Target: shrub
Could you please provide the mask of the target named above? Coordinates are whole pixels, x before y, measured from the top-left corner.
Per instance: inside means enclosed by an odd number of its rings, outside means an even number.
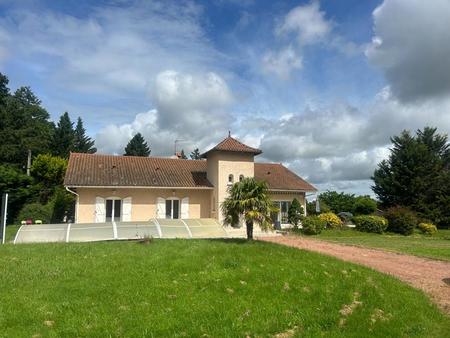
[[[353,221],[356,227],[356,230],[363,232],[378,233],[383,233],[387,229],[388,225],[388,221],[384,217],[369,215],[362,215],[353,217]]]
[[[308,216],[306,217],[305,217],[302,223],[303,229],[303,233],[307,234],[308,235],[316,235],[321,233],[327,222],[321,219],[317,216]]]
[[[51,203],[44,205],[37,203],[33,203],[27,204],[20,210],[18,217],[18,221],[26,220],[30,219],[34,221],[37,220],[42,220],[43,223],[50,223],[52,215],[53,210],[53,206]]]
[[[339,217],[335,214],[331,212],[326,212],[328,213],[323,213],[318,216],[318,217],[326,223],[326,227],[329,228],[338,228],[342,226],[344,224],[343,223]]]
[[[355,202],[353,206],[353,213],[356,215],[368,215],[374,213],[377,209],[377,202],[371,198],[367,196],[360,196],[362,197],[357,197]]]
[[[436,233],[437,232],[437,228],[434,224],[430,223],[419,223],[418,228],[423,234],[432,235]]]
[[[389,231],[405,235],[411,235],[414,229],[417,225],[418,221],[415,213],[409,209],[404,207],[392,207],[386,211],[385,216],[389,222],[388,229]]]
[[[294,198],[288,210],[288,220],[290,224],[294,225],[294,227],[297,227],[304,214],[304,209],[296,198]]]

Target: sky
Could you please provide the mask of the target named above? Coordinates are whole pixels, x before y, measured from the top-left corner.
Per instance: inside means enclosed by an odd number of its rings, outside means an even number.
[[[282,163],[323,191],[328,189],[360,194],[372,194],[370,178],[378,163],[389,156],[390,137],[402,131],[434,126],[442,133],[450,133],[450,0],[340,0],[286,1],[240,0],[178,1],[0,0],[0,71],[9,77],[12,90],[27,84],[37,94],[55,122],[65,110],[74,118],[81,117],[90,136],[94,137],[99,153],[122,154],[126,144],[133,135],[139,132],[146,138],[155,157],[173,155],[174,141],[188,153],[197,147],[203,151],[223,140],[230,130],[232,135],[247,144],[263,150],[256,160]]]

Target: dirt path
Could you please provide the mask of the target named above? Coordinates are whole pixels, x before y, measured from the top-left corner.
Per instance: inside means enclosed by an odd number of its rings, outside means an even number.
[[[296,236],[279,236],[277,237],[270,237],[258,238],[261,240],[285,245],[330,255],[341,259],[370,267],[374,269],[394,276],[406,282],[414,287],[421,289],[431,296],[438,305],[448,314],[450,314],[450,286],[444,282],[444,279],[450,279],[450,263],[407,255],[394,253],[376,249],[370,249],[332,243],[324,241]]]

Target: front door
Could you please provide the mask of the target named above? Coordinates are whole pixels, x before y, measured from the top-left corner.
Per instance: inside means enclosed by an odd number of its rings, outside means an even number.
[[[166,218],[171,219],[178,219],[179,217],[180,207],[179,209],[180,204],[178,199],[170,199],[166,200]]]
[[[118,199],[107,199],[106,202],[106,222],[112,222],[113,220],[117,222],[121,221],[122,205],[122,201]]]

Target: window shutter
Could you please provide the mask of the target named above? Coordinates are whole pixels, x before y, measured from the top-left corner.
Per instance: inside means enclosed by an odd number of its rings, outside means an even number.
[[[126,197],[128,198],[124,198],[122,204],[122,220],[125,222],[130,222],[131,220],[132,199],[131,197]]]
[[[95,223],[104,223],[106,220],[105,199],[101,197],[96,197],[95,212]]]
[[[164,198],[159,197],[157,198],[156,211],[156,218],[160,218],[161,219],[166,217],[166,213],[165,200]]]
[[[188,219],[189,217],[189,199],[190,198],[186,197],[182,199],[181,204],[181,218],[184,219]]]

